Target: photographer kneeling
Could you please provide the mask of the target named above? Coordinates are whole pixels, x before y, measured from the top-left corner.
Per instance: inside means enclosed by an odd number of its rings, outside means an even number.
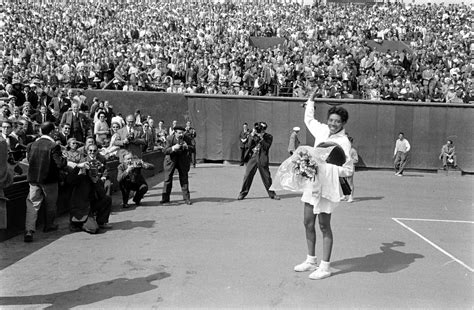
[[[148,190],[148,186],[141,172],[142,169],[150,170],[154,169],[154,165],[142,161],[136,156],[129,152],[124,155],[124,160],[118,167],[118,173],[117,178],[122,195],[123,201],[122,208],[129,208],[128,202],[131,191],[136,191],[134,195],[133,200],[138,207],[142,199]]]
[[[91,233],[96,233],[99,228],[108,229],[112,226],[108,223],[112,205],[112,201],[111,196],[106,192],[109,187],[104,183],[111,183],[107,178],[107,171],[104,160],[98,156],[98,148],[95,144],[91,144],[86,147],[88,155],[82,158],[79,164],[68,162],[68,166],[74,167],[71,173],[67,177],[68,182],[73,186],[72,190],[70,203],[71,207],[70,212],[70,231],[84,230]],[[98,228],[93,228],[94,226],[98,226]]]

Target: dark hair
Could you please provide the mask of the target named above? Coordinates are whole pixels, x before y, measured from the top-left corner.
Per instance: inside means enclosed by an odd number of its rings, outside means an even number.
[[[399,132],[399,136],[400,134],[404,136],[404,133],[403,132]]]
[[[9,124],[12,128],[13,126],[13,122],[9,120],[6,119],[1,122],[2,124],[5,123]]]
[[[97,116],[100,117],[102,115],[104,115],[105,118],[106,114],[104,111],[100,111],[102,112],[99,112]]]
[[[339,115],[341,119],[342,123],[346,123],[348,121],[349,115],[346,109],[337,106],[333,106],[328,110],[327,117],[329,120],[330,115],[335,114]]]
[[[246,122],[244,122],[243,125],[247,125],[248,127],[248,123]]]
[[[44,135],[48,135],[55,130],[55,126],[54,123],[48,121],[43,123],[42,123],[40,127],[41,133]]]
[[[453,141],[449,139],[447,141],[451,143],[452,145],[453,143]]]

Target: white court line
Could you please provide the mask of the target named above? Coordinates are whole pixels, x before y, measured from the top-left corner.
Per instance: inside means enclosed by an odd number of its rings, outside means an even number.
[[[399,220],[412,221],[420,221],[437,222],[441,222],[458,223],[465,223],[474,224],[474,221],[470,221],[452,220],[448,220],[430,219],[424,219],[406,218],[395,218]]]
[[[474,272],[474,269],[455,257],[451,254],[434,243],[413,229],[401,222],[400,220],[417,220],[415,219],[391,218],[395,221],[413,233],[421,238],[429,244],[455,261],[469,270],[469,271]]]

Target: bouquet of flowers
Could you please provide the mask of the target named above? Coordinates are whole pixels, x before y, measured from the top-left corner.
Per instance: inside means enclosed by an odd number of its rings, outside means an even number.
[[[307,149],[303,149],[298,152],[295,152],[296,156],[292,161],[294,165],[294,170],[296,174],[308,179],[314,181],[318,172],[318,165],[315,159],[311,155]]]
[[[331,152],[332,148],[316,148],[308,146],[300,146],[294,153],[294,154],[283,162],[278,169],[273,181],[270,189],[275,190],[288,190],[298,192],[303,192],[305,189],[317,187],[318,179],[318,166],[321,165],[326,164],[326,160]]]

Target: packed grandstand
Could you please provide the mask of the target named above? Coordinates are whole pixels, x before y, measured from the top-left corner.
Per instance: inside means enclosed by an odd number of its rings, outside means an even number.
[[[148,3],[94,2],[77,2],[65,1],[48,3],[15,1],[0,8],[2,89],[19,91],[26,85],[34,84],[39,92],[54,93],[63,88],[77,88],[112,89],[130,91],[161,91],[182,93],[306,97],[315,89],[321,98],[358,98],[376,100],[399,100],[423,102],[474,103],[473,68],[474,37],[472,29],[473,5],[424,5],[382,4],[372,5],[334,4],[306,6],[295,3],[177,3],[173,1],[152,1]]]

